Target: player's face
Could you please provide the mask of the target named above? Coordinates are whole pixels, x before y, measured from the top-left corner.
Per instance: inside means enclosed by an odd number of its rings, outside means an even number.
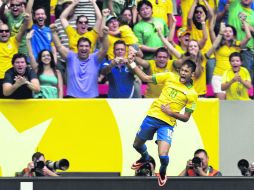
[[[126,48],[124,44],[117,44],[114,49],[115,58],[116,57],[124,57],[126,52]]]
[[[4,24],[1,24],[0,27],[0,41],[3,42],[7,42],[9,39],[10,35],[10,31],[8,25]]]
[[[87,32],[88,25],[89,23],[87,18],[85,17],[80,17],[78,21],[77,22],[77,31],[79,34],[83,34]]]
[[[27,64],[24,58],[23,57],[21,58],[17,58],[14,62],[13,66],[15,70],[18,74],[23,75],[25,72],[27,65]]]
[[[236,56],[234,57],[232,57],[230,61],[232,68],[234,72],[238,72],[240,69],[241,63],[242,65],[240,57]]]
[[[192,69],[186,65],[183,65],[180,70],[180,82],[185,84],[186,83],[190,82],[190,81],[194,74],[194,72],[192,72]]]
[[[233,29],[230,27],[226,27],[223,35],[224,39],[228,41],[233,39],[234,38]]]
[[[81,41],[78,46],[78,55],[80,59],[87,59],[89,55],[90,51],[90,47],[91,48],[89,43],[86,41]]]
[[[143,20],[149,20],[152,16],[152,8],[149,6],[145,4],[144,3],[142,7],[141,7],[139,12],[141,17],[142,17]]]
[[[204,152],[200,152],[200,153],[195,155],[195,157],[199,157],[201,159],[202,163],[202,169],[206,169],[208,166],[208,160],[209,160],[207,156],[206,156]]]
[[[160,52],[156,55],[158,56],[155,56],[155,62],[157,67],[161,68],[165,68],[167,66],[168,58],[168,54],[165,52]]]
[[[37,9],[34,14],[34,19],[36,23],[37,23],[39,27],[43,27],[45,25],[45,21],[47,18],[45,12],[45,10],[40,8],[41,9]]]

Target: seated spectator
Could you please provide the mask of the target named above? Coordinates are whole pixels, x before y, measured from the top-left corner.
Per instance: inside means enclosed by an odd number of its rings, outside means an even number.
[[[178,175],[181,176],[222,176],[221,172],[216,170],[211,166],[209,166],[209,158],[207,152],[203,149],[199,149],[194,152],[194,157],[192,160],[188,160],[187,163],[186,168]]]
[[[30,40],[31,40],[34,31],[32,29],[27,35],[27,45],[30,58],[30,63],[35,72],[36,72],[40,82],[40,89],[41,87],[40,93],[38,93],[34,94],[34,98],[45,98],[49,99],[54,98],[63,98],[63,81],[62,76],[59,70],[56,70],[56,66],[53,55],[50,51],[46,50],[42,50],[39,54],[38,57],[38,61],[36,61],[32,51],[32,48]]]
[[[222,80],[221,88],[222,90],[226,90],[226,99],[229,100],[250,100],[248,93],[248,89],[252,88],[251,80],[250,75],[247,69],[243,67],[241,67],[242,63],[242,59],[240,53],[238,52],[234,52],[229,56],[229,60],[231,65],[231,69],[226,70],[223,75]]]
[[[88,31],[88,26],[89,22],[88,18],[84,15],[81,15],[77,17],[76,22],[76,29],[72,27],[67,19],[71,11],[79,4],[79,0],[74,0],[62,13],[60,17],[61,23],[64,28],[69,40],[69,47],[72,51],[77,52],[77,43],[79,38],[84,37],[88,38],[91,42],[92,44],[91,48],[91,52],[94,52],[96,43],[98,36],[98,34],[102,20],[102,17],[99,9],[97,5],[95,0],[92,0],[92,3],[95,9],[96,15],[96,23],[94,27],[91,31]]]
[[[7,98],[18,99],[24,99],[31,98],[33,97],[33,93],[38,93],[40,90],[40,86],[39,81],[35,72],[29,67],[27,67],[27,63],[26,56],[23,54],[15,54],[12,59],[12,63],[13,67],[6,71],[3,83],[3,93]]]
[[[119,40],[114,43],[114,52],[115,58],[108,63],[109,62],[106,62],[102,64],[101,73],[102,74],[106,76],[109,82],[109,87],[108,98],[134,98],[134,82],[135,80],[133,72],[129,69],[127,65],[128,59],[125,58],[126,49],[126,45],[124,41],[120,40]]]

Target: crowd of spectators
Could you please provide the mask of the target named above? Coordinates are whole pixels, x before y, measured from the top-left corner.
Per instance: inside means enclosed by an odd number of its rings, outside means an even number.
[[[160,85],[142,83],[129,66],[129,54],[135,52],[135,61],[142,70],[150,75],[165,72],[172,72],[177,74],[183,62],[190,59],[196,63],[196,69],[193,79],[195,89],[199,97],[216,97],[222,100],[249,100],[253,94],[252,86],[254,74],[254,5],[252,0],[219,0],[215,1],[201,0],[127,0],[58,0],[41,2],[32,0],[2,0],[0,10],[0,98],[93,98],[100,97],[100,84],[105,83],[108,87],[108,98],[157,98],[162,90]],[[19,96],[25,90],[29,94]],[[145,92],[140,91],[145,86]],[[33,83],[37,80],[39,85]],[[212,96],[210,91],[212,87]]]

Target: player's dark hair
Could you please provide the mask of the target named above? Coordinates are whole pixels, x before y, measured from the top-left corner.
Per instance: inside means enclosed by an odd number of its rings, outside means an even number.
[[[194,71],[195,73],[196,67],[196,65],[194,61],[190,60],[187,60],[183,62],[182,66],[187,65],[189,69],[190,67],[193,73]]]

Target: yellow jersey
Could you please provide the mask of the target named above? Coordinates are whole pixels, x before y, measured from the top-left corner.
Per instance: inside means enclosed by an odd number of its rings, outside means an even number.
[[[119,27],[119,28],[121,35],[121,39],[128,45],[136,44],[138,43],[138,39],[135,35],[131,28],[127,25],[123,25]]]
[[[188,86],[187,86],[179,81],[180,80],[180,76],[170,72],[166,72],[168,73],[163,73],[155,74],[151,77],[153,77],[154,84],[163,84],[164,86],[162,90],[162,92],[158,99],[153,102],[149,110],[147,115],[161,120],[167,123],[172,126],[176,126],[176,118],[169,116],[163,112],[162,113],[161,106],[162,105],[168,104],[173,112],[180,112],[184,107],[186,111],[191,113],[195,110],[197,99],[197,94],[193,87],[192,83]]]
[[[77,43],[79,39],[79,38],[84,37],[88,38],[91,42],[91,52],[94,52],[97,39],[98,39],[98,34],[93,28],[91,31],[87,31],[87,32],[81,35],[79,34],[78,33],[72,26],[68,25],[65,30],[69,40],[69,46],[71,50],[77,53],[78,51],[77,47]]]
[[[242,83],[238,82],[233,82],[230,87],[226,90],[226,99],[229,100],[250,100],[248,92],[248,90]],[[230,69],[225,71],[222,78],[222,83],[226,83],[230,81],[235,77],[235,73],[233,72],[232,68]],[[243,67],[240,67],[240,69],[239,74],[242,79],[242,80],[247,81],[251,81],[250,75],[247,69]]]
[[[199,95],[205,95],[206,93],[206,70],[207,58],[206,60],[205,56],[203,56],[203,60],[201,64],[202,70],[202,72],[200,76],[198,77],[200,78],[195,78],[195,76],[193,80],[194,86],[194,87],[196,91],[198,94]]]
[[[167,25],[168,23],[168,14],[173,14],[173,5],[171,0],[157,0],[157,2],[156,4],[156,0],[147,0],[152,4],[153,10],[153,17],[158,18],[160,18],[164,20]],[[142,0],[138,0],[138,2],[140,1]]]
[[[195,25],[193,24],[195,23],[192,23],[191,30],[191,39],[193,39],[197,41],[201,40],[203,36],[203,34],[202,30],[197,29]],[[209,34],[206,42],[204,46],[201,50],[202,53],[204,54],[208,52],[212,46],[212,42],[211,41],[210,36]],[[206,30],[209,31],[208,21],[206,21]],[[213,54],[209,57],[214,58],[214,54]]]
[[[189,11],[194,1],[195,0],[181,0],[181,4],[182,18],[182,26],[187,26],[187,19]],[[208,2],[211,7],[211,8],[215,9],[216,8],[218,4],[218,0],[209,0]],[[199,1],[199,3],[204,5],[203,1]]]
[[[240,41],[236,41],[236,45],[232,46],[223,45],[215,52],[216,64],[215,66],[213,75],[220,76],[222,76],[226,70],[231,69],[231,65],[229,59],[230,54],[234,52],[240,52]]]
[[[14,37],[10,37],[10,39],[6,42],[0,42],[0,58],[1,62],[0,67],[0,79],[3,79],[6,71],[10,68],[12,67],[12,58],[14,54],[18,53],[18,49],[19,45],[18,41],[16,40],[16,36],[12,36]]]
[[[173,72],[177,73],[174,68],[172,64],[173,62],[172,60],[168,60],[167,64],[165,68],[160,68],[156,66],[155,60],[150,60],[148,61],[149,65],[149,74],[151,75],[159,73],[171,72],[175,71]],[[148,83],[147,85],[147,89],[145,93],[145,98],[158,98],[162,92],[163,84],[158,84]]]

